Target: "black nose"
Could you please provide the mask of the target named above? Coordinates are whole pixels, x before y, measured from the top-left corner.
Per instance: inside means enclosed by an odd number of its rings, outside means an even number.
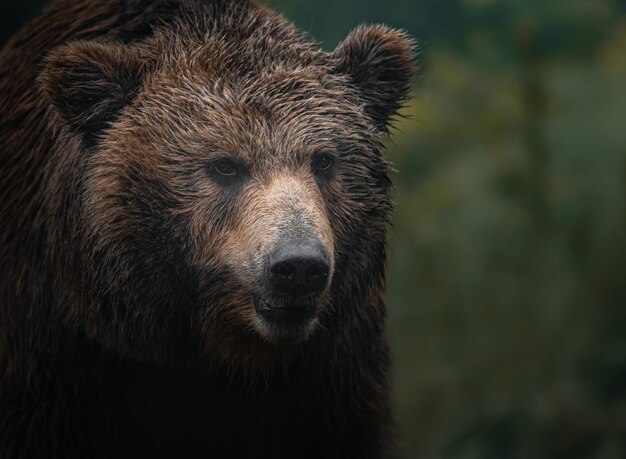
[[[293,244],[282,245],[270,255],[269,270],[269,280],[272,286],[280,292],[292,295],[301,295],[321,292],[327,285],[329,274],[329,266],[325,255],[320,245],[315,243],[310,243],[301,245]]]

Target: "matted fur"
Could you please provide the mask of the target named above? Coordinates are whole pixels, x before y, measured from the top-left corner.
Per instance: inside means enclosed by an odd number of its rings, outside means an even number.
[[[411,87],[413,43],[404,33],[381,26],[360,27],[329,54],[283,19],[255,2],[215,0],[57,0],[37,19],[18,34],[0,54],[0,457],[53,457],[382,458],[391,455],[387,344],[384,335],[385,312],[381,298],[384,288],[385,234],[391,208],[389,170],[381,144],[388,123]],[[282,237],[304,237],[292,232],[314,234],[329,257],[331,283],[315,301],[316,319],[288,340],[257,317],[252,298],[263,290],[263,262]],[[227,154],[242,163],[241,184],[225,186],[209,174],[212,161]],[[336,158],[331,174],[316,176],[310,165],[321,151]]]

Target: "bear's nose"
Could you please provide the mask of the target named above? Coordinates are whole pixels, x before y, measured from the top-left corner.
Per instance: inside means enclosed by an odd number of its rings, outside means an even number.
[[[271,254],[269,265],[269,280],[272,286],[279,291],[291,295],[303,295],[313,293],[320,293],[327,285],[329,274],[329,265],[320,244],[312,243],[298,245],[294,244],[282,245]]]

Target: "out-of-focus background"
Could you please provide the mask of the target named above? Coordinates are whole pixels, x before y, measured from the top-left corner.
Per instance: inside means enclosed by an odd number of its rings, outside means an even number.
[[[449,459],[626,459],[626,0],[270,0],[266,1],[321,41],[324,48],[331,49],[358,23],[382,22],[406,29],[421,42],[420,80],[390,143],[390,158],[395,165],[396,209],[391,235],[388,283],[389,333],[394,352],[393,389],[402,458]],[[1,43],[46,2],[41,0],[4,0],[0,20]]]

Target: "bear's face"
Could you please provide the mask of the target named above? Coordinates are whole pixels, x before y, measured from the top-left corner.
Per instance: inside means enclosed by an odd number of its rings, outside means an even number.
[[[192,41],[164,32],[150,45],[130,47],[120,44],[74,43],[52,53],[41,79],[60,115],[87,149],[80,191],[81,251],[99,265],[83,282],[94,292],[88,301],[102,303],[72,314],[75,322],[106,344],[142,358],[164,352],[186,358],[198,352],[223,363],[239,362],[245,368],[262,368],[285,359],[341,306],[338,299],[367,273],[367,257],[383,256],[370,248],[382,246],[390,207],[388,166],[382,155],[380,139],[388,119],[408,90],[411,76],[412,42],[399,32],[379,27],[358,29],[331,55],[313,50],[309,43],[275,46],[262,30],[235,45],[241,54],[231,58],[223,37]],[[112,316],[124,318],[119,324],[102,324]]]

